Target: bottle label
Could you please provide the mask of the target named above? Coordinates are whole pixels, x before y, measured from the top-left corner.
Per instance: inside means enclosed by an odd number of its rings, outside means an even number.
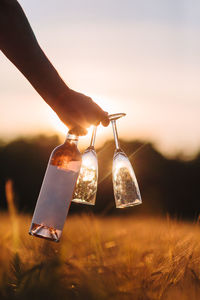
[[[79,171],[81,163],[80,161],[71,162],[70,169],[65,170],[53,165],[48,165],[38,199],[35,209],[32,222],[37,224],[41,224],[45,226],[51,227],[55,229],[62,230],[67,216],[73,194]]]

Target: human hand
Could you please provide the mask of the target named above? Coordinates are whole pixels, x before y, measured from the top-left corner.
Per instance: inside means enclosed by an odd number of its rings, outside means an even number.
[[[62,95],[56,103],[53,108],[62,122],[68,127],[70,132],[79,135],[83,135],[87,134],[86,128],[93,124],[94,125],[100,125],[100,121],[104,127],[109,125],[108,113],[104,111],[89,97],[70,89],[68,89],[66,93]]]

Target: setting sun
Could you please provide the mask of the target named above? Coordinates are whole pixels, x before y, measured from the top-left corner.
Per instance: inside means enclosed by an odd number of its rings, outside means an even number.
[[[50,109],[48,115],[48,120],[53,131],[59,135],[62,136],[66,136],[68,129],[66,125],[62,122],[54,111]],[[100,124],[97,128],[97,138],[95,142],[95,147],[97,142],[97,147],[103,141],[109,136],[111,136],[112,130],[111,132],[110,124],[108,127],[104,127],[101,125]],[[84,136],[80,137],[80,140],[79,145],[81,149],[86,147],[89,146],[92,135],[93,127],[93,125],[91,125],[87,130],[88,132],[86,136]]]

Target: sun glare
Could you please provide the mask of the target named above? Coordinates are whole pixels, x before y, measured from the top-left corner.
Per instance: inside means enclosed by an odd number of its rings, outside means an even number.
[[[68,130],[67,126],[60,120],[56,113],[52,110],[50,110],[50,114],[49,117],[50,123],[54,130],[57,131],[62,134],[66,134]],[[100,135],[104,134],[106,128],[101,125],[99,125],[97,129],[97,134]],[[88,128],[87,129],[88,133],[87,133],[86,137],[91,137],[92,135],[93,127],[92,125]]]
[[[49,110],[49,116],[48,114],[49,122],[49,123],[53,132],[59,135],[63,138],[67,134],[68,130],[67,126],[61,121],[57,115],[53,110]],[[105,127],[101,125],[100,124],[97,128],[97,132],[96,136],[95,147],[99,147],[112,135],[111,126]],[[82,151],[89,146],[91,140],[93,128],[93,124],[87,129],[88,132],[86,136],[84,136],[80,137],[79,142],[79,149]],[[106,110],[105,104],[104,106],[103,104],[103,99],[101,103],[101,101],[95,101]],[[110,113],[110,110],[107,111]]]
[[[97,135],[96,133],[97,137],[96,135],[97,139],[98,137],[103,135],[105,132],[105,127],[104,127],[101,125],[100,124],[97,128]],[[94,126],[90,126],[87,130],[88,130],[88,132],[86,136],[90,138],[92,137],[93,127]]]
[[[68,130],[67,126],[61,121],[60,120],[56,114],[52,111],[50,116],[50,120],[51,124],[55,131],[57,131],[62,134],[66,134]],[[89,137],[89,139],[92,135],[93,127],[92,125],[88,128],[87,129],[88,133],[87,133],[86,137]],[[98,135],[102,135],[104,132],[104,127],[100,125],[97,130],[98,134]]]
[[[65,136],[68,130],[67,126],[60,120],[56,113],[52,110],[50,112],[50,116],[49,118],[51,125],[55,131],[56,131],[61,134],[65,134]]]

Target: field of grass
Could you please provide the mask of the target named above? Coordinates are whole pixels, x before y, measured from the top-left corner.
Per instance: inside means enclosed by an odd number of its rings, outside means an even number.
[[[30,216],[22,215],[17,215],[11,210],[9,215],[5,213],[0,213],[0,299],[29,299],[50,299],[76,299],[92,300],[111,299],[119,300],[130,299],[140,300],[161,299],[171,300],[200,299],[200,231],[199,224],[190,224],[173,221],[168,218],[162,219],[156,219],[148,217],[101,218],[83,215],[79,216],[68,216],[60,243],[55,243],[27,235],[30,223]]]

